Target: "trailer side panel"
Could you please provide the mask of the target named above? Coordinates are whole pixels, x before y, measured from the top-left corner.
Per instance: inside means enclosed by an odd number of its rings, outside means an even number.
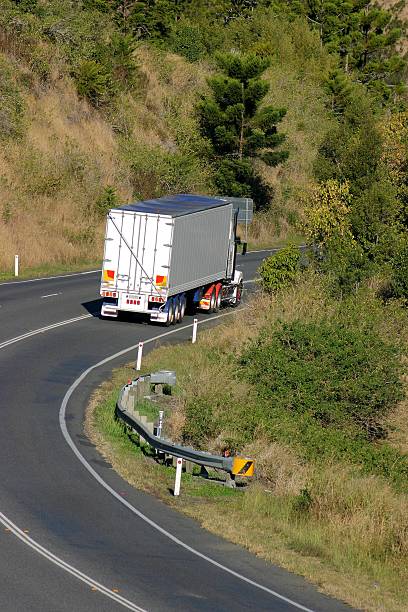
[[[232,214],[232,205],[227,205],[173,218],[174,223],[169,281],[169,296],[225,278],[227,271],[227,262],[231,232]]]

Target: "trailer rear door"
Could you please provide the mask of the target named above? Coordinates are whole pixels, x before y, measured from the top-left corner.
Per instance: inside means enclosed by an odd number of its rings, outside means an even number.
[[[105,251],[102,274],[102,287],[115,291],[123,291],[127,293],[149,294],[166,295],[173,225],[171,217],[162,216],[155,214],[146,214],[118,209],[114,209],[109,212],[107,219],[105,242]]]

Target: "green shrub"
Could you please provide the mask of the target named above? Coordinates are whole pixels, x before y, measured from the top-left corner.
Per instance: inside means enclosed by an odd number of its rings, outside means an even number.
[[[395,297],[408,299],[408,241],[404,241],[406,242],[400,247],[391,263],[392,269],[392,277],[391,286],[392,292]]]
[[[299,249],[293,245],[289,245],[275,254],[264,260],[258,271],[261,277],[262,286],[265,291],[271,293],[289,284],[295,280],[299,272],[300,253]]]
[[[85,60],[80,63],[75,73],[75,78],[79,95],[87,98],[95,106],[99,106],[108,102],[114,96],[114,84],[110,74],[105,67],[92,60]]]
[[[19,90],[14,80],[11,68],[4,56],[0,54],[0,138],[13,138],[21,136],[23,128],[24,106]]]
[[[103,191],[97,200],[95,204],[96,211],[98,215],[103,218],[111,208],[113,208],[119,204],[119,200],[116,189],[112,186],[109,185],[104,187]]]
[[[317,263],[320,270],[328,275],[334,293],[345,295],[357,290],[363,280],[368,277],[373,270],[373,264],[370,260],[367,254],[359,243],[344,236],[337,235],[332,237],[328,240],[322,253],[317,258]]]
[[[300,515],[307,514],[310,510],[313,503],[313,500],[310,492],[307,488],[303,488],[297,496],[292,499],[292,508],[295,513]]]
[[[246,377],[255,385],[260,399],[265,402],[265,410],[279,409],[294,414],[303,415],[325,428],[337,428],[345,430],[349,435],[370,440],[384,436],[383,421],[388,412],[404,396],[400,379],[401,367],[397,348],[384,342],[375,332],[366,327],[361,328],[336,320],[323,319],[311,322],[297,321],[277,325],[274,329],[265,329],[246,351],[241,360]]]
[[[143,148],[136,145],[130,145],[124,153],[125,158],[132,171],[132,183],[135,197],[140,198],[159,197],[171,193],[206,192],[208,188],[209,176],[209,168],[194,154],[187,154],[179,152],[169,152],[157,147],[149,149]]]
[[[199,26],[191,24],[190,22],[183,20],[176,23],[169,38],[169,47],[172,51],[181,55],[191,62],[195,62],[204,57],[206,50],[201,31]]]

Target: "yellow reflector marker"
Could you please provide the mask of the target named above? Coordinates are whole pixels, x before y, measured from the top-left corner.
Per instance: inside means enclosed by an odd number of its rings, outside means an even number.
[[[160,275],[156,275],[156,286],[165,287],[167,286],[167,276]]]
[[[115,273],[115,271],[113,270],[105,270],[107,269],[103,270],[103,278],[105,282],[109,282],[114,281]]]
[[[240,457],[234,457],[232,469],[232,474],[239,476],[249,477],[254,475],[254,460],[248,458]]]

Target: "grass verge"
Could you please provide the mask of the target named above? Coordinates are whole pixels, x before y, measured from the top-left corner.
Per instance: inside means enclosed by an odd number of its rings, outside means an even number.
[[[99,270],[101,265],[101,260],[88,260],[83,262],[62,264],[47,264],[35,267],[30,267],[20,270],[17,278],[14,274],[14,272],[0,271],[0,281],[22,280],[26,279],[45,278],[50,276],[95,270]]]
[[[203,527],[244,547],[263,558],[304,576],[325,592],[361,609],[403,612],[407,609],[408,551],[407,495],[397,490],[385,479],[373,474],[365,474],[355,465],[339,461],[312,462],[286,440],[268,440],[259,435],[243,449],[257,460],[258,479],[244,490],[232,491],[215,484],[199,480],[187,474],[183,474],[181,498],[175,499],[170,493],[174,480],[174,470],[158,465],[138,448],[113,417],[118,390],[135,373],[132,368],[124,368],[114,372],[113,377],[95,392],[88,410],[86,422],[87,433],[116,471],[134,486],[155,495],[171,506],[198,520]],[[261,299],[250,311],[236,317],[234,323],[217,327],[217,336],[210,332],[200,334],[198,348],[191,345],[165,346],[145,356],[144,367],[146,372],[161,368],[176,369],[178,378],[177,396],[180,406],[173,413],[173,432],[182,431],[188,416],[186,406],[191,406],[199,388],[208,402],[215,401],[220,391],[214,383],[214,367],[228,392],[245,399],[248,393],[247,383],[238,383],[231,375],[232,355],[239,354],[241,345],[255,336],[266,316],[283,318],[330,307],[309,288],[297,288],[297,297],[291,292],[285,297],[280,295],[267,310]],[[218,442],[215,438],[212,448],[216,451]]]

